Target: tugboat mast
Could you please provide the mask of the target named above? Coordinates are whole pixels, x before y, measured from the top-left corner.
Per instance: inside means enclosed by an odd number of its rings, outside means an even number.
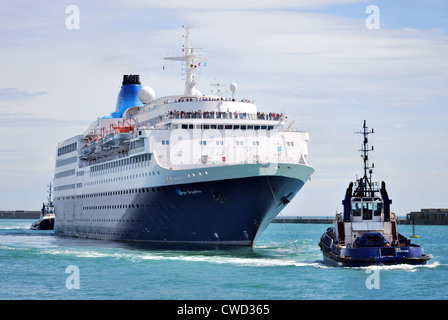
[[[48,194],[48,203],[52,202],[52,183],[50,180],[50,184],[47,186],[49,187]]]
[[[368,134],[374,134],[374,130],[369,131],[366,125],[366,121],[364,119],[363,131],[356,131],[355,134],[363,134],[363,144],[362,149],[359,149],[362,153],[361,157],[363,158],[364,166],[364,174],[363,178],[359,179],[357,188],[355,191],[355,196],[361,196],[359,197],[368,196],[373,197],[376,190],[373,189],[373,184],[371,180],[374,166],[375,164],[369,165],[369,160],[368,153],[374,150],[373,146],[369,148],[368,139]],[[370,177],[366,174],[369,173]]]

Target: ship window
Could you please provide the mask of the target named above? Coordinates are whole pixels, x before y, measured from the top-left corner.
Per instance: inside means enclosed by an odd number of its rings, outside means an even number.
[[[374,216],[379,216],[381,215],[382,207],[382,203],[380,202],[374,202]]]
[[[216,129],[218,127],[215,125],[210,125],[211,130],[212,129]]]
[[[225,125],[225,129],[232,129],[232,125]]]
[[[190,124],[189,127],[189,129],[193,129],[193,124]]]
[[[218,129],[223,129],[225,127],[222,125],[218,125]]]
[[[363,202],[363,220],[370,220],[372,219],[373,207],[373,202]]]
[[[352,210],[353,216],[361,216],[361,208],[360,203],[356,202],[352,202]]]
[[[234,129],[239,129],[241,127],[238,125],[234,125]]]
[[[262,131],[263,130],[267,129],[267,126],[263,125],[265,126],[261,126]]]
[[[259,125],[255,125],[254,128],[254,130],[259,130],[260,128],[260,126]]]
[[[188,129],[188,125],[186,124],[182,124],[182,129]]]

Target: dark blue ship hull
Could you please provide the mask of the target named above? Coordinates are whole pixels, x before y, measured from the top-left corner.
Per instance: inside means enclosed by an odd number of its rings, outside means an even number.
[[[324,262],[333,266],[354,267],[361,267],[375,265],[385,265],[408,264],[420,265],[425,264],[430,258],[426,256],[422,247],[415,244],[410,244],[403,246],[388,246],[372,247],[350,248],[341,247],[333,243],[332,239],[326,232],[320,240],[319,245],[323,254]]]
[[[288,203],[303,186],[304,182],[298,179],[279,176],[257,176],[244,178],[213,181],[117,191],[72,197],[68,197],[55,203],[57,215],[54,234],[103,239],[134,241],[181,243],[198,243],[251,246],[256,238]]]

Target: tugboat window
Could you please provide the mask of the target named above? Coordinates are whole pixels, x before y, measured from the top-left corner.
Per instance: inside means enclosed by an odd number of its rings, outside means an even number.
[[[373,206],[373,202],[363,202],[363,220],[371,220],[372,218]]]
[[[360,203],[356,202],[353,202],[352,204],[352,208],[353,216],[361,216],[361,208]]]
[[[379,216],[381,215],[382,207],[382,203],[380,202],[374,202],[374,216]]]

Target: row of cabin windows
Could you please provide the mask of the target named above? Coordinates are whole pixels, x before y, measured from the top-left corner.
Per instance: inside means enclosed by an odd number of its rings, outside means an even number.
[[[75,175],[75,169],[70,169],[72,170],[69,170],[57,173],[54,175],[54,179],[57,179],[69,176]]]
[[[76,184],[67,184],[69,185],[57,186],[59,187],[54,187],[54,191],[62,191],[71,189],[75,189],[76,188]]]
[[[200,125],[186,124],[182,124],[181,127],[183,129],[219,129],[217,130],[225,129],[232,130],[230,129],[236,130],[240,129],[241,130],[273,130],[275,126],[257,125],[206,125],[208,124]]]
[[[145,204],[123,204],[119,205],[113,205],[93,206],[85,206],[84,205],[83,210],[98,210],[117,209],[137,208],[143,208],[145,207]],[[151,205],[147,203],[146,207],[151,207]]]
[[[85,182],[85,186],[88,186],[100,184],[113,182],[130,180],[134,179],[150,177],[151,176],[151,172],[143,172],[145,173],[140,173],[136,174],[123,176],[97,180],[89,182]],[[152,175],[155,176],[156,174],[153,170]],[[157,176],[158,175],[160,175],[160,171],[157,171]]]
[[[92,173],[97,172],[109,169],[112,169],[128,165],[135,164],[151,160],[151,155],[149,154],[144,154],[146,155],[134,156],[136,157],[127,158],[110,162],[92,166],[90,169],[91,174]]]
[[[127,176],[117,177],[89,182],[85,182],[85,186],[89,186],[98,184],[107,183],[118,181],[122,181],[129,180],[151,176],[151,172],[144,172],[146,173],[141,173]],[[61,191],[78,188],[82,188],[83,187],[83,183],[79,183],[75,184],[71,184],[60,186],[54,188],[54,191]],[[157,171],[157,176],[158,175],[160,175],[160,171]],[[156,172],[152,172],[152,175],[155,176]]]
[[[77,144],[75,141],[74,143],[58,148],[58,156],[64,155],[64,154],[72,152],[77,150]]]
[[[380,202],[374,201],[374,199],[370,198],[364,198],[363,197],[362,202],[360,198],[357,202],[355,198],[353,202],[352,203],[352,213],[354,217],[359,217],[362,215],[363,220],[371,220],[373,215],[374,216],[380,216],[382,211],[382,203]]]
[[[146,193],[155,192],[159,192],[163,190],[167,191],[168,189],[165,187],[148,187],[146,188],[140,188],[114,191],[95,193],[86,194],[73,196],[57,197],[56,200],[60,200],[79,199],[96,198],[101,197],[112,196],[130,194]]]
[[[224,145],[223,140],[219,140],[215,142],[217,146],[220,146]],[[207,145],[207,141],[205,140],[199,140],[199,144],[204,146]],[[235,141],[235,145],[239,146],[243,146],[244,145],[243,141]],[[252,145],[255,146],[259,146],[261,142],[257,141],[252,141]],[[162,145],[169,145],[169,140],[162,140]],[[288,146],[294,146],[293,142],[288,142]]]

